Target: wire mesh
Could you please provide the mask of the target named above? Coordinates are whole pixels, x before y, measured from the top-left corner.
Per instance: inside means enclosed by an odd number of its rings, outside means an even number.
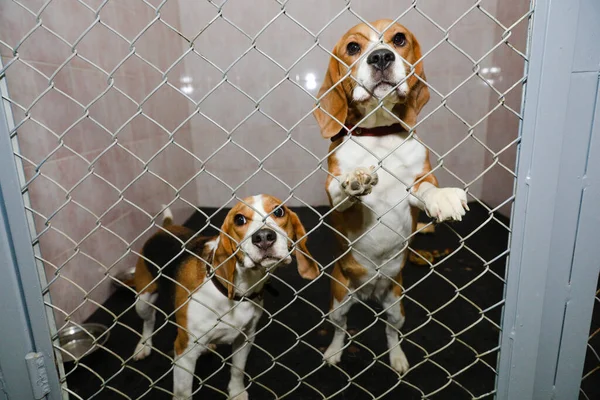
[[[590,330],[590,334],[587,345],[586,357],[580,391],[580,399],[591,399],[598,395],[598,387],[597,383],[599,378],[598,375],[600,371],[600,357],[599,352],[600,346],[599,342],[600,336],[600,324],[599,320],[600,312],[600,279],[599,284],[595,297],[594,308]]]
[[[171,394],[173,312],[151,305],[159,315],[151,351],[169,366],[157,372],[145,360],[135,361],[135,342],[142,338],[140,326],[131,327],[130,317],[143,299],[116,276],[132,267],[145,240],[160,227],[161,204],[193,210],[201,220],[197,236],[220,232],[225,211],[243,198],[242,192],[262,176],[286,189],[282,201],[308,209],[302,218],[310,239],[339,235],[328,220],[333,210],[316,206],[303,195],[303,188],[324,193],[322,184],[328,174],[326,144],[319,151],[296,133],[310,122],[317,99],[312,83],[299,81],[295,68],[317,51],[332,57],[331,47],[321,41],[327,31],[339,38],[350,26],[337,30],[338,19],[349,16],[368,25],[364,10],[350,1],[340,2],[321,24],[310,24],[295,15],[293,0],[265,2],[265,16],[249,31],[228,13],[233,1],[206,1],[210,13],[193,29],[185,28],[172,8],[175,1],[138,1],[135,7],[115,5],[115,1],[12,1],[3,3],[6,18],[17,26],[0,33],[3,65],[0,74],[10,85],[1,95],[13,114],[14,155],[24,170],[23,194],[32,198],[25,210],[33,217],[32,244],[41,248],[37,258],[45,273],[44,294],[57,325],[53,338],[58,356],[75,358],[61,377],[62,389],[74,398],[147,398]],[[268,275],[282,293],[278,299],[267,297],[257,332],[243,338],[254,345],[249,360],[257,366],[247,377],[247,386],[255,398],[333,398],[350,390],[359,398],[384,398],[398,393],[416,398],[446,397],[479,399],[493,396],[506,258],[508,254],[509,221],[497,212],[513,203],[513,193],[490,207],[473,190],[490,171],[503,171],[512,189],[522,86],[526,80],[523,68],[528,56],[513,43],[513,33],[527,27],[534,8],[527,3],[524,12],[509,20],[497,14],[491,2],[471,1],[448,23],[438,22],[426,4],[416,1],[390,15],[400,23],[410,13],[417,16],[440,36],[421,56],[426,65],[432,54],[446,48],[459,55],[470,67],[457,84],[447,90],[425,81],[436,101],[420,118],[417,129],[427,130],[427,121],[440,114],[459,123],[464,136],[440,150],[429,145],[426,133],[422,141],[436,162],[433,173],[442,174],[469,192],[469,199],[481,212],[475,224],[437,226],[436,235],[444,236],[451,247],[443,255],[427,250],[427,236],[410,235],[414,245],[406,246],[413,274],[402,286],[409,324],[400,334],[402,345],[409,348],[411,367],[402,378],[388,365],[388,351],[378,345],[386,325],[385,310],[365,300],[355,299],[368,324],[347,328],[346,353],[363,361],[328,368],[321,355],[332,329],[326,322],[330,312],[324,292],[339,255],[319,254],[321,276],[315,281],[293,284],[286,273]],[[74,355],[57,339],[60,329],[79,326],[93,313],[103,313],[109,332],[100,337],[89,336],[96,346],[96,355]],[[210,348],[211,355],[194,386],[204,396],[227,397],[225,370],[231,367],[233,354]],[[486,50],[476,55],[452,35],[456,26],[473,15],[483,19],[497,35]],[[475,82],[484,86],[493,100],[485,112],[474,118],[452,97]],[[305,47],[272,50],[263,41],[282,20],[309,38]],[[475,144],[487,162],[467,180],[447,165],[466,143]],[[260,155],[242,130],[257,118],[277,127],[282,135]],[[272,77],[262,94],[236,77],[237,69],[267,61]],[[290,114],[268,102],[278,90],[295,90],[310,98],[311,107]],[[215,78],[201,90],[193,91],[190,82],[172,77],[186,63],[201,63]],[[233,149],[247,162],[247,175],[236,181],[213,167]],[[497,147],[478,133],[499,119],[513,119],[514,135]],[[497,52],[513,57],[520,73],[501,84],[488,62]],[[220,142],[200,155],[193,147],[190,125],[201,117],[208,136],[219,137]],[[289,162],[300,154],[310,161],[292,185],[272,164]],[[205,208],[192,192],[214,190],[217,185],[226,193],[219,208]],[[232,29],[240,42],[219,42],[210,31],[218,24]],[[113,307],[104,302],[116,287],[129,294],[128,303]],[[292,337],[284,346],[260,339],[269,332]],[[441,287],[450,292],[446,299],[428,302],[427,291]],[[162,138],[153,147],[140,149],[146,130]],[[232,119],[222,122],[215,117],[214,107],[231,109]],[[240,50],[229,60],[217,52],[223,44]],[[116,340],[128,342],[131,350],[125,355],[109,345]],[[116,46],[100,49],[92,39],[111,37]],[[448,276],[454,261],[468,272],[457,278]],[[54,18],[56,11],[75,11],[67,24]],[[169,101],[186,103],[175,112],[164,105]],[[480,386],[472,382],[475,369],[485,376]],[[447,319],[453,312],[464,317],[459,325]],[[375,374],[385,383],[374,387],[368,377]],[[117,256],[106,258],[105,248],[117,248]],[[305,311],[303,318],[289,312],[296,306]],[[186,2],[178,2],[179,14],[185,14]],[[136,215],[137,224],[131,229],[129,215]],[[379,224],[395,230],[379,215]],[[490,339],[482,343],[474,338],[480,334]],[[46,58],[41,62],[31,55],[43,53]],[[480,245],[490,239],[497,247]],[[60,118],[67,107],[70,118]],[[84,391],[81,380],[91,381]],[[318,128],[308,125],[316,137]]]

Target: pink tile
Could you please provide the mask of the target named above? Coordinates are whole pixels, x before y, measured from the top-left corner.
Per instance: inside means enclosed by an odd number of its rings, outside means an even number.
[[[93,27],[78,44],[77,49],[78,54],[109,74],[129,54],[129,44],[119,36],[100,24],[95,24]],[[92,68],[88,65],[84,65],[84,68]]]
[[[230,189],[225,184],[231,182],[229,173],[217,171],[218,179],[205,172],[203,172],[196,177],[194,181],[198,189],[197,204],[201,207],[220,207],[231,199],[232,193]],[[238,174],[238,171],[234,171],[230,174]],[[239,182],[239,178],[235,180]]]
[[[169,82],[192,99],[196,103],[203,99],[223,78],[223,74],[209,63],[201,58],[198,54],[193,52],[187,54],[183,60],[179,63],[169,72],[168,77]],[[235,70],[232,75],[235,80]],[[157,86],[155,83],[152,88]],[[194,105],[190,104],[191,108]]]
[[[261,35],[257,41],[257,47],[266,53],[287,69],[297,60],[313,45],[315,40],[313,36],[300,27],[289,18],[284,15],[280,15]],[[285,32],[286,40],[281,40],[281,32]],[[289,46],[290,41],[295,45]]]
[[[168,135],[164,133],[160,133],[148,139],[136,141],[131,143],[123,144],[123,146],[133,153],[145,163],[148,163],[152,157],[154,157],[168,142]],[[140,163],[137,160],[136,163]],[[144,165],[140,165],[141,168]]]
[[[102,95],[102,93],[108,89],[109,85],[109,76],[97,69],[91,69],[69,68],[69,71],[71,79],[68,86],[64,91],[75,100],[85,106],[90,106],[90,114],[95,115],[103,113],[98,110],[98,106],[95,104],[89,105]],[[68,66],[72,67],[72,63]]]
[[[61,37],[73,46],[76,41],[90,26],[94,24],[95,16],[93,11],[76,0],[52,0],[44,10],[40,16],[43,25]]]
[[[278,143],[285,141],[283,145],[264,162],[264,167],[269,170],[274,169],[288,171],[295,171],[304,170],[307,174],[321,163],[312,155],[290,140],[282,139],[281,133],[278,138]],[[326,147],[326,143],[323,141],[323,147]]]
[[[98,173],[87,177],[71,192],[72,199],[98,217],[100,217],[106,212],[110,210],[119,199],[118,192],[112,187],[101,177],[102,175]],[[111,219],[104,217],[101,222],[107,222]],[[96,173],[95,167],[93,172]]]
[[[89,161],[92,161],[100,151],[108,147],[113,141],[113,140],[110,134],[96,122],[91,118],[86,118],[81,121],[63,138],[66,145],[83,156]]]
[[[137,206],[149,213],[153,213],[160,205],[172,199],[175,193],[162,179],[152,174],[152,167],[148,170],[141,170],[141,175],[133,180],[131,184],[124,193],[124,197],[129,201],[133,202]]]
[[[494,92],[483,82],[478,77],[474,77],[465,83],[449,97],[447,104],[456,113],[470,124],[475,124],[488,113],[492,109],[488,101],[490,94]],[[480,101],[485,98],[487,101]]]
[[[225,129],[230,131],[255,110],[254,103],[229,84],[225,83],[221,85],[201,104],[199,109],[208,117]],[[234,104],[236,107],[223,107],[223,104]]]
[[[55,89],[51,89],[35,104],[31,110],[31,117],[40,123],[46,128],[55,134],[61,136],[70,132],[70,128],[84,116],[84,109]]]
[[[34,13],[37,13],[40,9],[46,2],[45,0],[20,0],[19,3],[23,5],[25,7],[30,10]]]
[[[49,217],[57,209],[66,202],[67,194],[67,189],[60,186],[62,182],[50,173],[47,173],[45,168],[42,168],[42,174],[31,178],[32,179],[28,186],[29,193],[31,201],[31,207],[36,211],[45,217]]]
[[[92,8],[96,10],[98,10],[99,6],[105,1],[101,0],[80,0],[84,3]],[[109,5],[113,3],[114,2],[108,2],[107,4]]]
[[[81,245],[81,251],[89,255],[103,265],[108,269],[127,251],[128,242],[126,238],[120,237],[121,233],[114,227],[128,223],[126,219],[120,218],[104,226],[104,224],[90,235],[85,240]]]
[[[19,54],[22,59],[30,61],[44,62],[55,65],[60,65],[68,59],[72,55],[72,51],[71,47],[47,29],[42,26],[36,29],[22,44],[19,49]]]
[[[192,178],[195,172],[194,167],[194,160],[191,156],[178,146],[174,144],[169,144],[165,149],[161,151],[155,159],[149,165],[151,170],[156,173],[176,188],[178,189],[182,187],[186,182]]]
[[[179,0],[178,3],[180,11],[180,30],[185,37],[191,40],[217,15],[217,8],[207,2],[199,2],[195,0]]]
[[[114,77],[115,81],[115,86],[126,94],[139,104],[147,96],[163,81],[162,74],[145,61],[136,55],[128,59],[119,69],[117,75]]]
[[[119,92],[115,89],[111,88],[96,103],[97,107],[102,107],[102,113],[96,116],[95,119],[114,135],[121,132],[123,128],[127,129],[126,123],[135,116],[138,110],[138,105]]]
[[[252,2],[245,2],[241,1],[224,3],[223,11],[234,24],[249,35],[253,37],[276,16],[281,12],[281,6],[268,0],[259,0]],[[247,18],[250,14],[254,18]]]
[[[290,2],[286,4],[286,12],[312,32],[315,33],[319,31],[341,11],[346,6],[343,0],[335,0],[326,2],[322,2],[318,0],[306,0],[302,2]],[[379,1],[378,3],[374,3],[370,6],[379,5]],[[319,9],[318,13],[313,11]]]
[[[141,172],[142,164],[138,161],[119,144],[111,147],[98,156],[95,166],[99,174],[113,185],[122,190]]]
[[[84,255],[80,253],[73,258],[68,262],[57,273],[59,278],[50,285],[50,292],[54,306],[58,307],[66,314],[74,313],[72,319],[78,322],[83,322],[93,311],[96,307],[84,298],[95,286],[105,278],[105,271],[103,267]],[[64,320],[64,313],[56,319],[60,321]]]
[[[182,9],[179,0],[177,1],[169,1],[164,3],[160,8],[156,7],[156,11],[153,10],[153,14],[154,13],[158,12],[161,20],[175,29],[181,32],[181,20],[182,16],[180,10],[183,10],[183,12],[187,12],[187,9]]]
[[[156,20],[145,32],[136,43],[136,53],[154,65],[160,70],[164,72],[176,62],[179,57],[183,54],[183,50],[186,43],[180,36],[160,20]]]
[[[35,16],[30,13],[15,2],[0,2],[0,40],[9,46],[0,45],[0,55],[9,57],[13,57],[13,51],[21,40],[25,37],[28,32],[36,25]]]
[[[31,66],[21,61],[14,61],[6,70],[6,76],[10,97],[13,102],[17,103],[20,107],[13,107],[14,111],[18,113],[21,109],[30,107],[34,100],[44,92],[49,86],[48,77],[43,75],[43,71],[36,71],[37,64],[31,64]],[[8,64],[8,58],[3,57],[3,63]]]
[[[294,84],[288,81],[284,81],[273,90],[261,103],[261,108],[273,119],[288,129],[292,127],[304,118],[313,119],[312,112],[315,103],[311,96]],[[306,80],[306,75],[311,73],[306,73],[300,79]],[[307,84],[301,81],[300,84]]]
[[[49,157],[56,159],[73,156],[73,152],[69,150],[64,146],[60,144],[58,137],[37,123],[28,118],[23,124],[18,127],[16,136],[19,142],[19,148],[18,153],[23,159],[25,164],[29,166],[37,166],[44,160]],[[65,145],[73,144],[70,138],[65,137]]]
[[[451,7],[448,7],[446,3],[442,0],[434,0],[419,5],[419,9],[444,28],[448,27],[458,19],[473,5],[473,1],[467,0],[462,0],[454,1]],[[410,5],[405,2],[405,6],[407,9]]]
[[[153,122],[146,116],[138,113],[133,119],[129,121],[127,125],[118,136],[119,142],[126,146],[126,144],[133,141],[151,138],[157,136],[164,135],[164,132]]]
[[[154,93],[142,107],[145,114],[170,132],[172,132],[188,118],[192,113],[191,102],[174,89],[166,85],[162,85],[159,90]]]
[[[251,46],[251,41],[245,36],[219,17],[195,40],[194,44],[198,52],[204,55],[220,68],[224,69],[231,65],[241,54]]]
[[[152,227],[151,218],[137,210],[133,210],[106,227],[114,233],[109,234],[115,237],[109,241],[114,243],[117,239],[122,243],[121,239],[125,240],[127,244],[120,244],[116,246],[119,250],[113,252],[114,262],[123,255],[128,247],[135,251],[139,251],[143,241],[156,231]],[[153,216],[157,214],[160,209],[158,204],[156,209],[149,213]]]
[[[36,227],[38,235],[40,235],[39,239],[41,258],[52,262],[57,267],[68,260],[70,256],[74,254],[76,246],[66,235],[53,227],[49,229],[45,230],[46,226],[42,223],[38,223]]]
[[[105,23],[126,38],[131,43],[155,17],[153,9],[142,2],[130,2],[129,6],[126,2],[110,2],[105,6],[106,14]]]

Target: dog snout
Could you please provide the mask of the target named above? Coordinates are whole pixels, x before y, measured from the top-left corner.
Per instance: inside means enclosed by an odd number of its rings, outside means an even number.
[[[259,248],[263,250],[266,250],[272,246],[275,242],[277,238],[276,232],[271,229],[264,228],[259,230],[252,235],[252,243]]]
[[[395,56],[393,52],[387,49],[379,49],[373,51],[367,58],[367,63],[372,66],[382,71],[386,70],[395,60]]]

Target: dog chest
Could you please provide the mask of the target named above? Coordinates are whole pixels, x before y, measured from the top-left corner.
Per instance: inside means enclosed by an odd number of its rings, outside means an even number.
[[[397,256],[412,231],[412,217],[407,188],[423,170],[426,154],[426,148],[416,140],[397,135],[390,135],[379,137],[352,137],[355,142],[349,141],[337,147],[335,154],[342,174],[358,167],[377,166],[380,162],[382,167],[376,170],[380,180],[370,194],[360,197],[360,202],[353,206],[363,208],[359,214],[361,219],[358,229],[347,232],[349,239],[355,242],[354,247],[361,253],[369,256],[370,261],[364,265],[378,266],[388,260]]]
[[[241,332],[245,332],[250,325],[254,320],[259,318],[262,313],[262,308],[249,301],[244,301],[238,302],[227,299],[211,285],[207,285],[193,295],[188,307],[188,328],[195,336],[199,337],[205,335],[209,338],[211,343],[230,344]],[[258,303],[262,303],[261,299]]]

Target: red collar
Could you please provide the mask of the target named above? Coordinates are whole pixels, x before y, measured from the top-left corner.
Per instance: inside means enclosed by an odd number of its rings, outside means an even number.
[[[392,125],[369,128],[354,127],[350,125],[342,128],[339,133],[332,137],[331,140],[333,142],[349,134],[356,136],[384,136],[397,133],[403,132],[407,131],[406,130],[401,123],[397,123]]]

